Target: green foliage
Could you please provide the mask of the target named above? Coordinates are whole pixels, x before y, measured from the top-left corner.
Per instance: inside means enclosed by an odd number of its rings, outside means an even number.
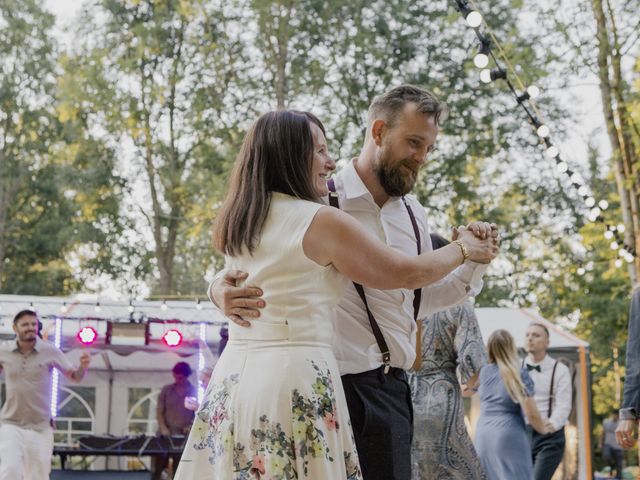
[[[38,1],[3,2],[0,6],[0,57],[4,67],[0,73],[0,206],[0,284],[3,292],[29,294],[63,294],[80,288],[75,269],[80,268],[96,273],[111,270],[108,248],[102,248],[118,232],[107,226],[118,216],[118,200],[114,188],[118,182],[113,173],[108,154],[104,155],[104,162],[94,162],[95,152],[109,152],[103,145],[83,139],[77,124],[59,116],[55,107],[56,71],[57,67],[55,45],[51,35],[53,17],[41,9]],[[74,252],[85,249],[88,259],[73,258]]]

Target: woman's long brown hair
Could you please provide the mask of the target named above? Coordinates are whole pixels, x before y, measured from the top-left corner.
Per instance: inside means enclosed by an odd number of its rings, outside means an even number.
[[[280,110],[265,113],[252,125],[244,140],[229,181],[229,190],[218,214],[214,234],[214,245],[222,253],[233,256],[240,254],[245,248],[250,254],[254,251],[265,223],[270,206],[272,192],[278,192],[306,200],[315,201],[319,198],[311,182],[311,166],[313,155],[313,140],[309,122],[315,123],[324,132],[324,126],[312,113]]]

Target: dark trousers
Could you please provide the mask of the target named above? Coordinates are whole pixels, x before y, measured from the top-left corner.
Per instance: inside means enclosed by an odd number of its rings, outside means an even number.
[[[364,480],[411,480],[411,448],[413,413],[410,391],[404,370],[393,368],[385,375],[382,368],[361,373],[341,376],[343,383],[357,449]]]
[[[548,435],[542,435],[532,430],[532,454],[534,470],[534,480],[550,480],[561,462],[564,454],[565,444],[565,438],[564,427],[560,430]]]
[[[603,445],[603,459],[605,464],[615,469],[616,474],[615,479],[622,479],[622,474],[624,455],[624,451],[618,447],[614,447],[607,445]]]
[[[181,455],[161,455],[157,456],[152,456],[152,480],[160,480],[162,477],[162,473],[168,466],[170,457],[173,459],[173,468],[172,466],[173,474],[169,476],[172,478],[176,471],[180,461]]]

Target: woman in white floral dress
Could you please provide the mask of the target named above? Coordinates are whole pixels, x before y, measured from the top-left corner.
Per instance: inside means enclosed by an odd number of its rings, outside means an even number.
[[[312,114],[287,111],[265,113],[253,126],[245,140],[230,181],[230,191],[218,215],[216,230],[216,247],[227,254],[227,267],[250,272],[246,285],[261,285],[266,306],[258,319],[247,329],[230,324],[228,344],[215,368],[203,402],[197,414],[176,475],[177,480],[278,479],[350,480],[362,478],[337,365],[331,346],[333,334],[332,315],[342,293],[344,278],[340,272],[361,283],[378,289],[415,288],[438,280],[463,259],[458,246],[444,247],[435,263],[432,252],[410,258],[393,251],[364,231],[356,221],[337,209],[324,206],[315,199],[327,194],[326,177],[336,166],[327,153],[322,124]],[[474,240],[469,240],[469,248],[474,248]]]

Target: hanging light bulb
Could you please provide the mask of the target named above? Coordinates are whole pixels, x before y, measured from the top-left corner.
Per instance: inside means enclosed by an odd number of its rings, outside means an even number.
[[[585,205],[588,207],[593,207],[595,204],[596,203],[594,198],[593,197],[589,197],[585,199]]]
[[[163,300],[163,301],[160,308],[161,308],[161,310],[165,311],[169,308],[168,307],[166,303],[166,300]]]
[[[480,46],[478,52],[474,58],[474,63],[476,67],[481,69],[486,68],[489,62],[490,44],[490,40],[484,36],[480,36]]]
[[[482,69],[480,73],[480,80],[484,83],[490,83],[491,81],[491,73],[489,69]]]
[[[536,86],[534,85],[530,85],[526,90],[532,100],[538,97],[540,93],[540,89]]]
[[[487,66],[489,62],[489,57],[485,54],[481,52],[480,52],[474,56],[474,65],[478,68],[482,68],[480,69],[487,67]]]
[[[630,253],[628,253],[628,254],[625,258],[625,259],[627,262],[628,263],[632,263],[634,260],[634,255]]]
[[[66,302],[63,302],[63,304],[60,308],[60,312],[63,314],[66,314],[68,310]]]
[[[546,154],[551,158],[553,158],[560,154],[558,148],[552,145],[546,150]]]
[[[101,307],[99,302],[96,302],[96,304],[94,308],[94,310],[97,314],[98,313],[101,311]]]
[[[540,137],[544,138],[549,136],[550,132],[550,131],[549,127],[543,124],[544,125],[540,125],[537,129],[537,133]]]
[[[601,200],[598,202],[598,206],[603,210],[606,210],[608,207],[608,202],[605,200]]]
[[[594,220],[598,218],[601,213],[601,211],[599,207],[595,207],[590,211],[592,218],[593,216]]]
[[[129,313],[133,313],[135,309],[135,308],[133,304],[131,299],[127,308],[127,309]]]
[[[582,179],[581,175],[577,172],[574,172],[571,176],[570,178],[572,182],[580,184],[582,183]]]
[[[568,170],[568,166],[566,162],[562,161],[558,162],[560,163],[557,163],[556,167],[559,173],[564,173]]]
[[[482,15],[478,12],[474,10],[471,10],[466,16],[465,18],[466,22],[470,27],[475,28],[479,27],[481,25],[482,21]]]
[[[581,276],[585,274],[585,269],[583,267],[579,267],[576,271],[577,274]]]
[[[201,310],[202,310],[203,307],[199,298],[198,297],[196,304],[196,309]]]
[[[619,246],[617,242],[616,241],[612,241],[614,242],[611,242],[610,247],[613,251],[614,250],[618,249]]]
[[[625,225],[623,224],[619,224],[617,225],[617,229],[620,233],[624,233],[626,229]]]
[[[613,232],[612,232],[608,230],[604,233],[604,238],[609,240],[613,238],[614,236]]]
[[[623,265],[623,261],[620,259],[616,259],[614,263],[617,268],[619,268]]]

